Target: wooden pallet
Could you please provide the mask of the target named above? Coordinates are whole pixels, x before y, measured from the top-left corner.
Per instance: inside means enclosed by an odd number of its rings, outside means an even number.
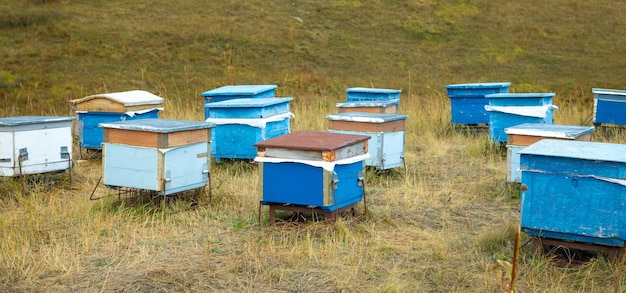
[[[609,246],[590,243],[577,242],[560,240],[561,239],[555,239],[540,237],[533,237],[533,255],[536,256],[543,254],[545,246],[550,246],[556,248],[562,248],[570,250],[576,250],[590,252],[602,253],[606,255],[608,260],[613,261],[618,259],[624,247]]]
[[[326,211],[321,208],[317,207],[313,207],[297,205],[286,204],[272,203],[268,203],[269,209],[269,224],[272,225],[276,223],[276,210],[288,211],[310,215],[314,218],[316,218],[319,216],[323,216],[325,221],[333,221],[336,219],[337,215],[343,212],[348,211],[352,212],[352,216],[355,216],[356,212],[356,203],[331,211]],[[260,220],[260,214],[259,217]]]

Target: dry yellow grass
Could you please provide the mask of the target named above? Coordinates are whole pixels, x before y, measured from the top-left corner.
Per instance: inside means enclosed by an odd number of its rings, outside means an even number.
[[[248,161],[214,164],[211,171],[212,199],[204,198],[196,208],[190,208],[190,201],[180,200],[165,207],[156,204],[134,205],[119,202],[114,192],[102,186],[97,187],[93,196],[103,199],[89,200],[103,168],[97,155],[87,160],[76,160],[71,184],[61,176],[52,188],[40,183],[23,194],[20,180],[2,179],[0,205],[0,291],[53,292],[406,292],[499,292],[508,288],[514,236],[519,224],[518,187],[505,183],[506,157],[501,149],[489,142],[487,132],[474,134],[450,129],[448,99],[439,91],[427,96],[402,96],[401,112],[408,115],[405,152],[407,168],[382,172],[369,170],[367,176],[368,217],[342,217],[335,223],[320,222],[290,223],[274,226],[267,226],[267,208],[261,209],[261,223],[257,219],[259,210],[256,165]],[[618,266],[599,257],[576,269],[560,269],[550,262],[550,257],[533,257],[527,244],[521,251],[516,288],[518,292],[603,292],[614,290]],[[345,98],[337,96],[298,97],[294,92],[292,129],[325,130],[325,114],[335,112],[334,103]],[[175,100],[164,95],[167,102],[164,118],[202,120],[201,101],[196,97]],[[557,123],[577,123],[587,113],[563,105],[556,116]],[[625,140],[614,136],[603,136],[603,140]]]

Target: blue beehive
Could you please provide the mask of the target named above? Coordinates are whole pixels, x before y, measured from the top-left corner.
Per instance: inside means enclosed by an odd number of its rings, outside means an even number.
[[[205,121],[215,123],[216,126],[212,134],[212,153],[217,162],[223,159],[253,159],[256,155],[256,149],[253,145],[254,143],[290,133],[290,118],[294,115],[289,110],[289,103],[294,99],[290,98],[251,98],[247,99],[235,99],[205,104]]]
[[[71,127],[74,117],[43,116],[20,116],[0,118],[0,176],[14,176],[45,173],[66,170],[72,168],[72,138]]]
[[[329,121],[329,132],[338,133],[364,135],[369,136],[368,147],[369,158],[365,160],[365,164],[383,170],[402,166],[404,161],[405,124],[408,116],[396,114],[386,114],[350,112],[330,115],[325,116]]]
[[[255,158],[259,165],[261,204],[268,205],[276,204],[283,205],[295,205],[316,208],[326,211],[334,211],[360,202],[363,198],[364,165],[363,160],[367,158],[367,144],[368,136],[343,134],[324,132],[298,131],[283,136],[257,143],[259,157]]]
[[[543,139],[557,139],[566,140],[591,141],[591,135],[595,128],[592,126],[575,126],[533,123],[527,123],[506,128],[504,130],[507,135],[507,182],[521,182],[521,172],[519,168],[520,157],[519,152],[526,147],[535,143]]]
[[[336,106],[339,110],[340,113],[355,112],[375,113],[390,114],[397,114],[399,110],[399,99],[397,100],[369,101],[359,101],[353,102],[337,103]]]
[[[211,158],[210,151],[210,142],[212,123],[202,122],[156,119],[144,119],[140,120],[126,121],[99,124],[104,130],[103,157],[103,176],[104,184],[111,187],[123,187],[154,191],[162,195],[166,195],[202,187],[208,182]]]
[[[623,247],[626,236],[626,213],[624,205],[626,194],[626,145],[605,143],[544,139],[520,151],[520,167],[522,171],[521,214],[521,226],[523,231],[531,235],[547,238]]]
[[[368,101],[382,101],[399,100],[400,98],[401,90],[392,89],[368,88],[357,87],[353,88],[346,88],[347,97],[346,102]]]
[[[159,117],[159,112],[163,110],[163,98],[142,90],[134,90],[122,92],[110,93],[93,95],[70,101],[74,111],[78,117],[78,125],[77,129],[80,146],[87,149],[100,149],[103,135],[103,129],[97,126],[101,123],[130,120],[149,119]]]
[[[626,91],[622,90],[606,89],[594,88],[592,91],[594,95],[594,124],[598,125],[603,124],[607,124],[626,125]]]
[[[277,85],[228,85],[204,92],[201,95],[204,97],[205,103],[216,102],[224,101],[233,99],[250,98],[265,98],[274,97]]]
[[[488,100],[484,96],[488,94],[503,93],[508,93],[511,82],[494,82],[490,83],[478,83],[452,84],[445,86],[451,105],[451,122],[455,124],[489,124],[489,119],[488,114],[484,107],[489,104]]]
[[[526,123],[536,123],[553,124],[553,109],[552,100],[555,94],[553,93],[501,93],[499,94],[489,94],[485,96],[488,100],[490,104],[484,107],[489,113],[489,121],[490,137],[493,142],[506,142],[507,138],[504,128]]]

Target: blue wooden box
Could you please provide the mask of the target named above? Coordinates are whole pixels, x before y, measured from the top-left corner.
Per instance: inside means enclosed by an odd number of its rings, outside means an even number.
[[[507,136],[504,130],[505,128],[526,123],[536,123],[553,124],[553,109],[557,107],[552,106],[552,100],[555,94],[553,93],[501,93],[499,94],[489,94],[485,96],[488,100],[490,104],[485,107],[489,114],[489,121],[490,139],[494,142],[507,142]]]
[[[103,157],[103,178],[105,186],[131,188],[155,191],[162,195],[167,195],[197,188],[203,187],[208,181],[211,157],[210,150],[210,133],[215,124],[203,122],[157,119],[144,119],[140,120],[105,123],[100,125],[104,130]]]
[[[255,159],[259,164],[259,191],[261,198],[261,204],[266,205],[276,204],[305,206],[331,212],[357,203],[363,200],[364,160],[367,156],[367,142],[369,136],[341,134],[324,132],[298,131],[283,136],[255,144],[259,149],[259,156]]]
[[[382,101],[399,100],[400,98],[401,90],[393,89],[369,88],[356,87],[354,88],[346,88],[347,97],[346,102],[370,101]]]
[[[222,159],[253,159],[256,155],[256,149],[253,145],[254,143],[290,133],[290,118],[294,115],[289,112],[289,104],[294,98],[248,98],[246,99],[235,99],[205,104],[205,121],[215,123],[216,126],[212,133],[212,154],[218,163]]]
[[[520,157],[519,152],[528,146],[533,144],[542,139],[554,139],[584,141],[591,141],[591,135],[595,128],[592,126],[575,126],[533,123],[527,123],[506,128],[504,130],[507,135],[507,181],[521,183],[521,172],[519,168]]]
[[[78,123],[76,131],[78,134],[80,147],[88,149],[101,149],[103,130],[97,126],[101,123],[132,120],[159,118],[159,114],[163,109],[163,98],[142,90],[134,90],[130,91],[110,93],[87,96],[83,98],[70,101],[74,111],[78,118]]]
[[[340,113],[355,112],[375,113],[390,114],[397,114],[399,110],[399,100],[390,100],[386,101],[361,101],[353,102],[337,103],[336,106]]]
[[[267,98],[274,97],[277,85],[227,85],[229,86],[224,86],[204,92],[200,95],[204,97],[205,103],[216,102],[224,101],[233,99],[250,98]]]
[[[46,173],[66,170],[72,168],[72,136],[71,127],[74,117],[49,116],[20,116],[0,118],[0,176],[14,176]]]
[[[329,121],[329,132],[337,133],[365,135],[369,136],[368,147],[369,158],[365,160],[365,164],[381,170],[395,168],[404,165],[405,122],[408,116],[396,114],[386,114],[349,112],[345,113],[327,115],[326,117]]]
[[[489,124],[489,119],[488,114],[484,107],[489,103],[484,95],[499,93],[508,93],[511,82],[492,82],[490,83],[476,83],[452,84],[445,86],[450,101],[451,109],[451,122],[454,124]]]
[[[626,195],[626,145],[605,143],[544,139],[520,151],[520,167],[522,172],[521,187],[521,226],[523,231],[531,235],[554,239],[623,247],[626,236],[626,213],[625,209]]]
[[[622,90],[606,89],[594,88],[592,91],[594,95],[594,107],[593,114],[594,118],[593,122],[595,125],[606,124],[626,125],[626,91]]]

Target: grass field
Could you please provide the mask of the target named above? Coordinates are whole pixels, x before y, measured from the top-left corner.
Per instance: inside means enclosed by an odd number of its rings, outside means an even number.
[[[244,161],[215,164],[211,168],[212,198],[202,197],[197,207],[185,198],[164,206],[158,203],[135,204],[119,201],[115,192],[97,184],[103,170],[99,154],[81,159],[75,146],[75,165],[70,174],[27,181],[4,178],[0,180],[0,291],[24,292],[508,292],[515,234],[519,225],[519,187],[505,183],[506,153],[490,141],[486,132],[473,133],[450,128],[450,107],[443,85],[464,82],[511,81],[513,92],[557,92],[555,124],[591,125],[592,87],[623,88],[626,39],[619,30],[626,25],[618,13],[626,8],[620,1],[397,1],[393,3],[351,0],[224,3],[187,1],[0,1],[0,116],[31,115],[72,115],[67,100],[95,93],[136,89],[148,90],[167,99],[163,119],[203,120],[201,92],[226,84],[278,84],[278,96],[293,96],[291,130],[326,130],[325,114],[336,113],[335,104],[344,100],[346,87],[365,86],[403,89],[400,112],[408,115],[405,151],[407,168],[384,172],[367,170],[368,216],[342,217],[336,223],[308,222],[268,226],[268,209],[261,209],[260,223],[256,164]],[[556,265],[552,255],[533,256],[530,243],[521,247],[515,290],[519,292],[601,292],[624,291],[620,263],[599,255],[571,269]],[[626,142],[623,132],[595,131],[594,141]]]

